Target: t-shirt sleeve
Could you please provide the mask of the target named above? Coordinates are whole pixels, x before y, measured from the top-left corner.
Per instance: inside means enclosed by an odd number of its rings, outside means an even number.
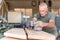
[[[51,14],[50,20],[55,20],[56,15],[55,14]]]

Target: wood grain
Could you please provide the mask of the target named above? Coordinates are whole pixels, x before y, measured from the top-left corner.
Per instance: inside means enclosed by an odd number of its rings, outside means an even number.
[[[26,29],[25,29],[28,35],[28,39],[36,39],[47,40],[55,40],[55,36],[46,32],[42,31],[37,31]]]
[[[26,35],[24,29],[20,28],[13,28],[4,33],[4,36],[9,37],[17,38],[26,39]]]

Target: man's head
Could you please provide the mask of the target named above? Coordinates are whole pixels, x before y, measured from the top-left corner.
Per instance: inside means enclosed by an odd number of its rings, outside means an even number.
[[[45,16],[46,15],[48,11],[48,7],[46,3],[41,3],[39,6],[39,12],[41,16]]]

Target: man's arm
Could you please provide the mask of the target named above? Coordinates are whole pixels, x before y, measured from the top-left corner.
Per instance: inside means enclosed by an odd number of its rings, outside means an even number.
[[[49,23],[42,22],[44,23],[41,24],[45,27],[49,28],[53,28],[55,25],[55,21],[53,20],[49,20]]]
[[[46,23],[41,21],[37,21],[37,23],[35,23],[35,26],[45,27],[49,28],[53,28],[55,24],[55,21],[53,20],[49,20],[49,23]]]

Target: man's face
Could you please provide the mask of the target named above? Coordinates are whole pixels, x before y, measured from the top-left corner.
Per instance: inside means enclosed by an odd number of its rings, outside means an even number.
[[[45,16],[47,14],[48,10],[48,8],[46,8],[43,6],[44,7],[39,6],[39,12],[41,16]]]

